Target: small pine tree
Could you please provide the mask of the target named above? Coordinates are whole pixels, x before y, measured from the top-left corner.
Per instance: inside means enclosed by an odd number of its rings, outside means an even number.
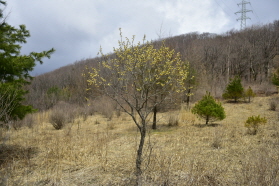
[[[260,124],[266,124],[267,120],[264,116],[262,119],[262,116],[261,118],[259,114],[258,116],[252,116],[247,119],[244,126],[248,128],[248,133],[251,134],[255,135],[257,132]]]
[[[206,125],[210,121],[222,120],[226,117],[224,109],[221,104],[222,103],[217,103],[215,99],[211,96],[209,92],[208,91],[199,102],[192,108],[191,112],[206,120]]]
[[[251,97],[255,97],[256,95],[250,86],[249,87],[246,91],[245,94],[247,98],[248,96],[248,101],[250,104],[251,98]]]
[[[237,102],[239,98],[243,97],[244,91],[244,89],[241,83],[241,80],[239,76],[234,77],[236,78],[230,80],[230,82],[227,86],[225,91],[223,95],[222,95],[224,99],[234,99],[234,102]]]

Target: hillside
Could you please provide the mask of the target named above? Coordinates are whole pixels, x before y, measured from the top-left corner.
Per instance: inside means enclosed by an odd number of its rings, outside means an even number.
[[[147,143],[144,153],[145,166],[144,173],[144,185],[262,185],[276,185],[279,181],[278,173],[279,165],[278,149],[279,141],[278,111],[270,111],[270,103],[279,100],[278,95],[270,97],[257,97],[250,103],[223,103],[228,117],[224,120],[205,127],[204,121],[199,120],[187,110],[179,110],[159,114],[159,128],[155,131],[149,130]],[[68,124],[63,130],[55,130],[49,122],[52,110],[33,115],[33,127],[18,130],[2,131],[2,135],[6,140],[0,151],[0,171],[3,185],[130,185],[134,183],[134,164],[139,135],[129,116],[122,113],[114,115],[111,120],[98,113],[92,116],[76,118],[73,123]],[[247,130],[244,126],[244,122],[249,116],[258,114],[267,118],[267,125],[261,126],[257,135],[248,135]],[[168,127],[171,117],[180,122],[178,126]]]
[[[224,90],[230,79],[237,75],[241,77],[245,87],[254,86],[254,90],[259,93],[269,95],[274,91],[270,85],[270,78],[272,74],[279,66],[279,20],[272,23],[259,26],[253,26],[240,31],[232,30],[220,35],[208,33],[189,33],[164,39],[167,46],[181,54],[182,59],[190,63],[191,75],[196,76],[196,85],[191,99],[194,101],[198,100],[206,91],[210,91],[215,97],[221,97]],[[60,101],[64,101],[81,105],[86,103],[85,97],[94,100],[98,96],[98,90],[88,92],[84,91],[89,88],[86,81],[88,76],[81,76],[87,73],[86,67],[90,68],[96,66],[102,59],[100,56],[95,58],[82,60],[48,73],[37,76],[32,82],[28,89],[30,93],[27,98],[27,103],[33,105],[36,109],[45,110],[50,108]],[[155,48],[162,44],[162,40],[153,41]],[[110,58],[115,57],[111,53]]]
[[[279,141],[278,110],[279,105],[278,88],[271,83],[272,76],[279,68],[279,20],[266,25],[255,26],[239,31],[232,30],[220,35],[208,33],[190,33],[155,41],[148,44],[132,46],[128,39],[121,45],[123,50],[114,50],[115,53],[81,61],[35,77],[31,84],[26,86],[28,92],[25,103],[34,107],[38,110],[19,121],[9,120],[0,129],[0,185],[136,185],[176,185],[277,185],[279,181],[279,162],[278,149]],[[206,125],[189,111],[193,106],[207,91],[223,104],[227,116],[224,120]],[[233,77],[242,82],[245,92],[249,87],[257,94],[250,104],[242,99],[238,102],[233,103],[222,98],[225,89]],[[253,115],[259,115],[267,119],[266,125],[261,125],[257,133],[251,134],[244,126],[244,122]],[[157,127],[151,129],[157,115]],[[242,91],[240,96],[244,97],[248,95]],[[90,77],[93,83],[87,83]]]

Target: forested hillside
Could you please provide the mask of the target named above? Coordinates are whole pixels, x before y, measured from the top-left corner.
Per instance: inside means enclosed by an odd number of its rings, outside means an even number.
[[[114,53],[104,55],[101,50],[99,57],[82,60],[34,78],[31,83],[19,87],[29,89],[21,97],[26,94],[26,102],[40,111],[26,115],[22,120],[8,120],[0,129],[0,185],[152,185],[188,185],[192,186],[203,185],[278,185],[279,179],[278,173],[279,167],[279,130],[278,119],[279,97],[276,85],[279,85],[279,20],[266,25],[255,26],[239,31],[233,30],[220,35],[209,33],[190,33],[149,42],[140,43],[133,45],[133,41],[123,37],[120,29],[119,46],[114,48]],[[2,105],[9,103],[8,99],[2,99]],[[5,94],[13,101],[13,95]],[[32,61],[31,67],[36,64]],[[20,79],[16,76],[15,81]]]
[[[200,98],[206,91],[210,91],[215,97],[221,97],[226,85],[230,79],[237,75],[240,76],[245,86],[253,86],[257,93],[265,94],[269,94],[277,89],[271,89],[271,75],[279,66],[279,20],[269,24],[253,26],[240,31],[232,30],[223,34],[203,33],[189,33],[164,39],[167,46],[173,49],[181,54],[182,58],[190,63],[191,75],[195,75],[195,81],[190,83],[194,88],[194,95],[191,99]],[[32,104],[35,108],[43,110],[50,108],[60,101],[64,101],[76,104],[84,104],[87,98],[95,98],[99,96],[97,90],[86,91],[87,87],[86,66],[91,67],[97,64],[101,60],[101,56],[95,58],[82,60],[48,73],[37,76],[28,88],[30,92],[27,99],[28,104]],[[162,40],[152,41],[155,46],[161,46]],[[109,56],[113,58],[113,54]]]

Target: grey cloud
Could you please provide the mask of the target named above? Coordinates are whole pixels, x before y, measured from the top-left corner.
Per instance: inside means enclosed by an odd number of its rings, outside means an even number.
[[[37,66],[33,74],[37,74],[49,71],[84,58],[95,57],[101,44],[105,52],[111,52],[113,47],[117,46],[117,42],[119,38],[119,28],[121,27],[123,31],[123,35],[129,37],[136,35],[137,40],[141,40],[145,33],[148,40],[153,40],[157,39],[159,34],[164,37],[198,31],[199,32],[207,32],[222,33],[234,28],[239,29],[239,24],[236,20],[238,16],[233,13],[239,10],[237,3],[241,0],[228,1],[218,0],[209,0],[205,1],[201,0],[152,0],[148,1],[128,0],[113,0],[109,1],[97,0],[68,1],[60,0],[42,0],[38,1],[30,0],[23,1],[17,0],[8,0],[7,12],[11,11],[8,22],[13,25],[25,24],[31,33],[31,37],[23,48],[22,52],[27,53],[34,51],[40,51],[49,49],[53,47],[57,50],[50,60],[45,60],[44,65]],[[275,0],[266,1],[258,0],[251,1],[253,8],[264,24],[279,18],[279,12],[276,10],[279,6],[279,1]],[[257,22],[254,14],[249,14],[253,22]],[[247,25],[251,24],[248,20]]]

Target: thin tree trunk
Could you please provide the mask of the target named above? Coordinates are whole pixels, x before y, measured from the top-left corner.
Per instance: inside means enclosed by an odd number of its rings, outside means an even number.
[[[153,109],[153,120],[152,129],[157,129],[156,120],[157,122],[157,107],[156,105]]]
[[[140,143],[137,151],[136,168],[136,184],[137,186],[141,186],[142,184],[142,171],[141,167],[142,163],[142,157],[144,144],[145,140],[146,132],[146,125],[145,121],[142,121],[142,127],[140,128],[140,132],[141,136]]]
[[[152,129],[157,129],[157,124],[156,126],[157,119],[156,115],[157,117],[157,106],[154,106],[153,111],[153,120]],[[157,102],[157,95],[155,95],[155,105]]]
[[[191,91],[190,87],[187,92],[186,102],[187,108],[188,110],[189,108],[190,98],[189,94],[190,96]]]

